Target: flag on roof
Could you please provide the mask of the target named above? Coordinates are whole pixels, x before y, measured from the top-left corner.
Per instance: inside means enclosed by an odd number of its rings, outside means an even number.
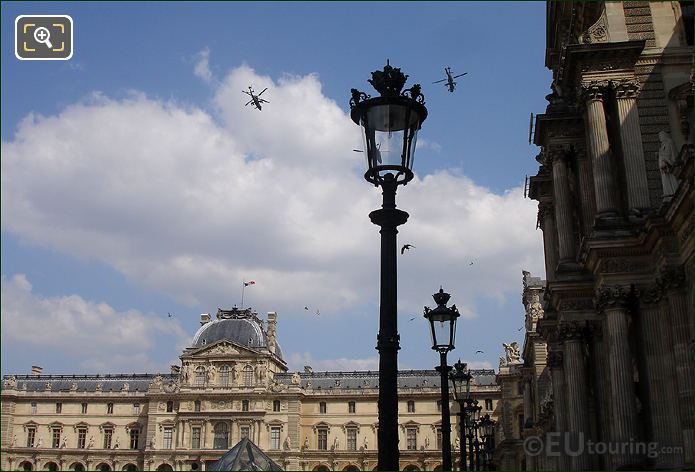
[[[252,281],[244,282],[244,286],[254,285],[256,282],[254,280],[250,280]]]

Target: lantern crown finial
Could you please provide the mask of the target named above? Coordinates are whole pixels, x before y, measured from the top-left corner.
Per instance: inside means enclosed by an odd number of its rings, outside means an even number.
[[[379,70],[372,72],[372,79],[367,81],[380,93],[382,97],[391,97],[400,95],[408,76],[402,73],[400,68],[391,67],[388,58],[387,63],[381,71]]]
[[[434,301],[438,304],[437,305],[441,307],[445,307],[450,298],[450,294],[444,292],[442,287],[440,285],[440,291],[433,295],[433,297]]]

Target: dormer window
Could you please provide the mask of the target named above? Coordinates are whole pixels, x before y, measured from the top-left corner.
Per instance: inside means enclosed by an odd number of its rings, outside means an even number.
[[[219,380],[219,385],[222,387],[228,387],[229,385],[229,366],[225,365],[224,365],[220,367],[219,372],[220,377]]]
[[[196,368],[195,372],[195,376],[194,385],[197,387],[201,387],[205,386],[206,380],[206,375],[205,370],[203,366],[200,366]]]

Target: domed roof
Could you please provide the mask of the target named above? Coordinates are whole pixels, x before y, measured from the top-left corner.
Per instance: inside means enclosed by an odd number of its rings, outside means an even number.
[[[252,348],[268,349],[267,335],[262,328],[262,321],[249,309],[245,310],[234,308],[230,310],[224,310],[218,309],[217,319],[209,322],[201,326],[193,338],[192,345],[197,348],[212,344],[220,340],[224,340]],[[283,356],[279,344],[275,340],[275,354],[282,360]]]

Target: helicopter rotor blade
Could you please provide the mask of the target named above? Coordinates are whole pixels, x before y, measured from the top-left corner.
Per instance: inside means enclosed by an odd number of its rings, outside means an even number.
[[[269,88],[265,87],[267,88],[263,89],[264,90],[260,92],[257,96],[259,96],[267,90]]]
[[[467,72],[464,73],[459,75],[454,76],[453,78],[456,78],[461,77],[467,74]]]
[[[439,80],[432,83],[435,84],[447,81],[449,79],[443,79]]]

